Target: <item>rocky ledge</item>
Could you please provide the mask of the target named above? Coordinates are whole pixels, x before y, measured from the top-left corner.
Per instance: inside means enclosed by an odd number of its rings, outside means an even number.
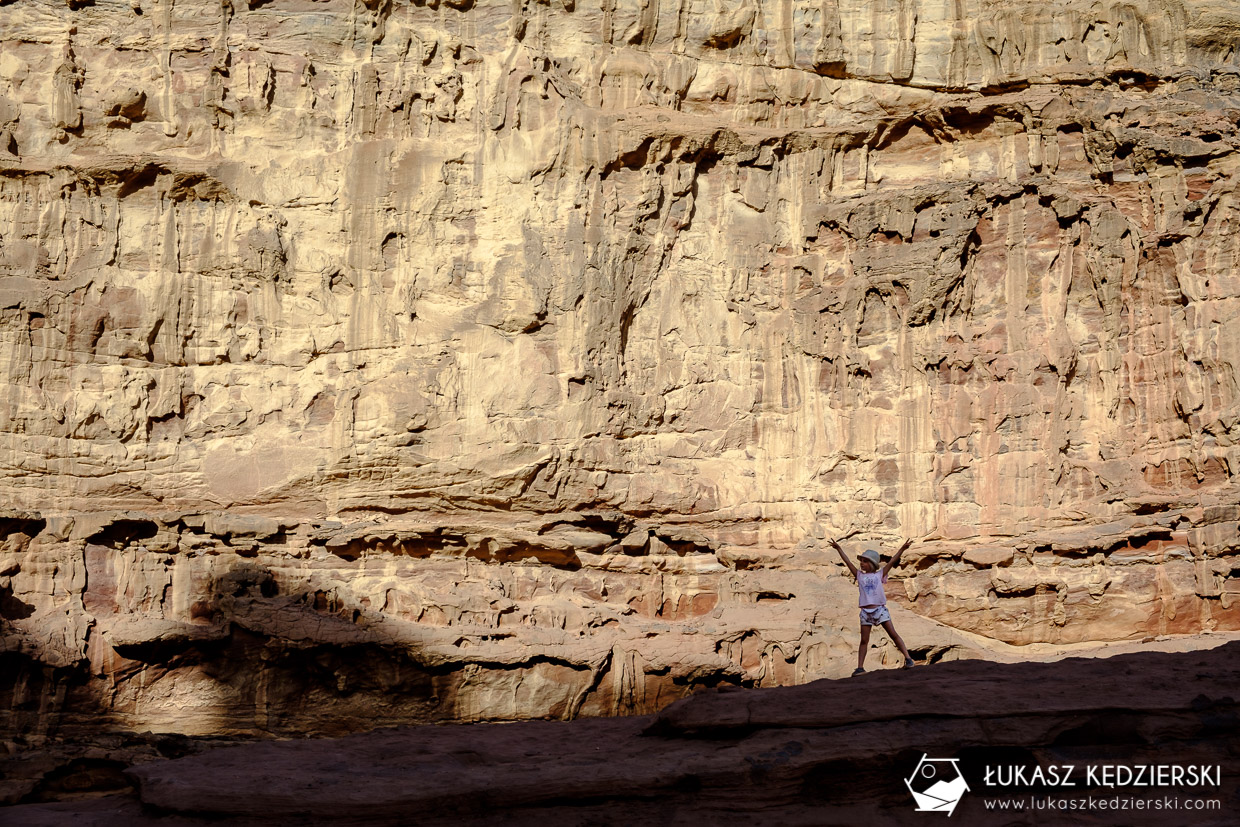
[[[675,703],[657,715],[585,720],[407,727],[336,739],[261,742],[210,750],[176,760],[146,763],[127,770],[133,791],[104,798],[11,807],[2,813],[7,824],[100,826],[152,824],[442,824],[477,823],[540,824],[628,823],[657,818],[660,823],[729,823],[764,818],[783,824],[908,823],[916,806],[904,783],[925,756],[957,759],[970,788],[959,804],[952,824],[1164,824],[1167,810],[1102,811],[995,814],[986,802],[1034,797],[1159,800],[1183,808],[1200,799],[1219,802],[1212,809],[1177,813],[1176,823],[1231,825],[1240,809],[1240,712],[1235,698],[1240,680],[1240,640],[1190,652],[1135,652],[1107,658],[1071,658],[1049,663],[956,662],[774,689],[706,691]],[[1089,767],[1150,765],[1217,766],[1217,782],[1194,787],[1122,788],[1087,784]],[[985,779],[986,768],[1045,768],[1074,766],[1072,789],[1045,784],[998,788]]]

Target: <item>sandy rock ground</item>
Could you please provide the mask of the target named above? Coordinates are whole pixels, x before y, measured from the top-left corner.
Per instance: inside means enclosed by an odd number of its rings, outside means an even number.
[[[997,820],[987,800],[1036,796],[1079,799],[1123,796],[1180,802],[1209,798],[1218,808],[1173,816],[1177,824],[1231,825],[1240,802],[1240,759],[1235,750],[1240,719],[1234,693],[1240,674],[1240,640],[1192,651],[1142,652],[1025,663],[958,662],[766,690],[723,689],[700,693],[651,716],[558,722],[455,725],[393,729],[339,739],[252,743],[134,767],[124,773],[137,787],[127,795],[7,809],[5,822],[30,826],[72,823],[100,827],[127,824],[501,824],[618,824],[649,819],[672,824],[743,823],[762,817],[789,824],[910,824],[915,803],[903,783],[925,755],[958,758],[970,790],[958,803],[955,819],[967,824],[1166,824],[1169,811],[1033,813]],[[1121,789],[1088,780],[1090,766],[1163,764],[1217,767],[1205,786]],[[1074,786],[999,787],[986,768],[1067,766]]]

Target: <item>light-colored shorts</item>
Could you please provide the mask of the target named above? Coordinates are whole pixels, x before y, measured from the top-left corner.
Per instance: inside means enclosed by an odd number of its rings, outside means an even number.
[[[890,614],[885,606],[879,606],[877,607],[860,609],[860,621],[862,625],[875,626],[891,620]]]

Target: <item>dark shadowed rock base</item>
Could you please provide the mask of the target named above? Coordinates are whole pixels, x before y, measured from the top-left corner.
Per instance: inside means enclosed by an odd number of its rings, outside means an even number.
[[[752,822],[807,825],[937,823],[942,815],[918,813],[904,782],[924,756],[958,759],[969,785],[950,824],[1235,824],[1240,810],[1240,642],[1210,650],[1185,653],[1142,653],[1050,663],[1004,664],[968,661],[784,688],[706,692],[678,702],[656,716],[553,722],[410,727],[336,739],[255,743],[214,749],[179,759],[142,764],[125,771],[136,792],[81,801],[21,805],[0,810],[5,825],[286,824],[613,824],[645,822],[695,824]],[[1087,785],[1087,767],[1147,764],[1216,766],[1219,783],[1196,787],[1114,788]],[[1074,788],[1022,785],[1003,788],[986,785],[986,768],[1049,768],[1073,765]],[[1133,809],[999,813],[985,806],[1002,798],[1023,802],[1095,799]],[[1207,810],[1184,810],[1200,798],[1212,803]]]

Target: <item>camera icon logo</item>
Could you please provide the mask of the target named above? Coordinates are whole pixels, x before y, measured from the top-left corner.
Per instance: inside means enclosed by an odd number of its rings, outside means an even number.
[[[958,758],[939,758],[931,759],[924,753],[922,758],[912,773],[905,781],[917,804],[917,812],[943,812],[950,816],[965,793],[970,789],[959,767]]]

